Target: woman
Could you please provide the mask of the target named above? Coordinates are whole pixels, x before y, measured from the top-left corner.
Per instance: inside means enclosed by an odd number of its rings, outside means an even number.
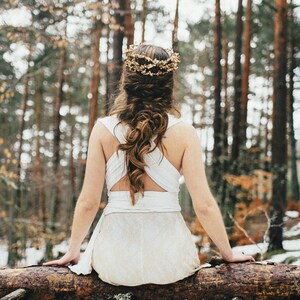
[[[173,51],[150,45],[131,45],[126,52],[121,80],[120,92],[109,116],[98,119],[92,130],[89,142],[86,172],[82,189],[75,210],[68,252],[60,259],[48,262],[42,265],[65,265],[69,263],[76,263],[68,267],[77,274],[89,274],[94,268],[102,280],[114,285],[134,286],[148,283],[165,284],[174,282],[191,275],[199,270],[200,264],[195,244],[181,214],[178,200],[179,178],[182,174],[192,199],[194,209],[205,230],[219,249],[223,259],[229,262],[254,261],[253,257],[231,249],[219,208],[210,191],[205,174],[200,141],[194,127],[170,114],[177,111],[173,99],[173,77],[179,61],[179,55]],[[84,253],[80,257],[80,245],[86,236],[99,207],[104,180],[106,180],[109,200],[95,229]]]

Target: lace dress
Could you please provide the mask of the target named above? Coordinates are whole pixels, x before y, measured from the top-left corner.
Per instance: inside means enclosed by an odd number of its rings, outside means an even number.
[[[129,191],[109,191],[117,182],[126,175],[125,157],[123,151],[115,152],[106,163],[106,182],[108,193],[108,202],[95,228],[85,251],[80,257],[79,263],[68,267],[77,274],[90,274],[93,268],[97,273],[100,279],[113,285],[135,286],[149,283],[162,284],[172,283],[191,275],[200,269],[200,263],[195,244],[182,216],[178,198],[180,173],[163,155],[158,148],[144,156],[147,166],[144,171],[166,192],[152,191],[145,191],[144,197],[136,193],[137,199],[135,206],[131,204]],[[127,128],[118,121],[116,114],[96,120],[106,126],[111,133],[117,138],[120,143],[124,143]],[[181,121],[168,113],[168,128]],[[153,137],[151,141],[152,147],[155,146]]]

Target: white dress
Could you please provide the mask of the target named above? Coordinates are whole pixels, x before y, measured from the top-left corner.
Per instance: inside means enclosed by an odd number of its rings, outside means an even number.
[[[162,284],[172,283],[194,274],[201,267],[195,244],[182,216],[178,198],[180,173],[163,155],[157,147],[153,152],[146,154],[144,158],[147,165],[145,170],[149,177],[167,192],[151,191],[145,191],[144,197],[136,193],[137,200],[135,205],[131,205],[130,193],[126,191],[110,191],[113,185],[126,175],[125,157],[123,151],[115,152],[106,163],[106,182],[108,193],[108,202],[95,228],[85,251],[80,257],[78,264],[69,266],[72,271],[78,274],[90,274],[94,268],[100,279],[113,285],[135,286],[149,283]],[[127,130],[125,126],[120,123],[116,115],[112,115],[96,120],[106,126],[111,133],[117,138],[120,143],[124,143]],[[181,121],[168,113],[168,128]],[[155,146],[153,137],[151,141],[152,147]]]

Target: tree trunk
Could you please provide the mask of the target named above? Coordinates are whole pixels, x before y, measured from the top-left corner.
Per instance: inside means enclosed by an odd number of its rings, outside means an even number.
[[[222,153],[222,143],[221,139],[222,131],[222,125],[221,102],[221,81],[222,77],[221,60],[221,52],[222,48],[221,43],[221,19],[220,0],[215,0],[215,8],[214,31],[214,98],[215,102],[214,113],[214,121],[213,125],[214,131],[213,161],[213,167],[212,178],[215,185],[220,185],[220,167],[221,169],[220,157]]]
[[[110,93],[110,89],[109,82],[110,82],[109,71],[110,60],[109,59],[110,40],[110,27],[111,26],[107,25],[107,34],[106,38],[107,38],[106,42],[107,46],[106,53],[106,58],[105,77],[105,85],[106,89],[105,96],[105,100],[104,115],[106,115],[106,117],[109,113],[110,105],[109,97]]]
[[[287,59],[286,45],[287,23],[287,4],[286,0],[276,0],[275,25],[274,48],[275,52],[274,65],[273,113],[272,120],[273,125],[272,132],[272,160],[271,164],[272,172],[272,186],[271,225],[269,233],[270,242],[269,243],[269,250],[273,250],[282,249],[283,228],[282,224],[286,205],[286,183],[287,155],[286,124],[287,124],[286,107],[287,92],[286,87]]]
[[[42,123],[43,101],[43,90],[44,74],[44,70],[42,69],[36,74],[35,79],[36,88],[35,91],[35,104],[36,126],[37,130],[36,145],[36,162],[35,177],[38,184],[39,194],[38,192],[39,198],[39,215],[43,225],[43,232],[46,233],[47,220],[46,213],[45,189],[44,175],[43,162],[41,158],[40,149],[41,145],[39,133],[42,131]]]
[[[66,66],[66,47],[64,43],[60,50],[60,68],[58,74],[58,93],[54,103],[54,163],[54,175],[56,179],[54,186],[54,194],[50,214],[50,225],[52,230],[55,230],[55,227],[51,225],[57,222],[58,217],[58,213],[61,199],[60,190],[61,179],[60,158],[61,160],[60,153],[60,143],[61,137],[60,126],[61,120],[60,109],[64,98],[64,94],[63,87],[65,81],[65,77],[64,73]],[[62,41],[65,43],[65,40]]]
[[[58,91],[57,95],[54,100],[54,121],[53,119],[54,127],[53,154],[54,154],[53,167],[53,171],[55,180],[53,188],[53,198],[51,204],[48,224],[50,225],[49,230],[52,233],[58,230],[55,225],[58,219],[58,214],[61,203],[61,191],[62,177],[60,165],[60,145],[61,137],[60,126],[61,120],[60,109],[65,96],[64,93],[63,88],[65,80],[65,73],[67,57],[66,46],[67,40],[66,36],[67,30],[67,17],[65,14],[65,22],[64,35],[60,37],[62,43],[60,47],[59,57],[58,84]],[[53,255],[53,242],[51,238],[46,238],[45,260],[52,259]]]
[[[241,108],[242,83],[241,62],[242,45],[243,23],[242,19],[243,15],[243,1],[239,0],[238,5],[238,9],[236,15],[236,22],[235,43],[234,66],[234,95],[233,102],[234,110],[233,114],[232,135],[232,139],[230,163],[229,171],[233,174],[238,175],[239,171],[238,165],[238,161],[240,146],[240,126],[241,122],[240,118]],[[223,211],[229,212],[223,217],[225,217],[224,221],[229,233],[231,232],[234,224],[232,220],[229,215],[234,213],[235,205],[237,201],[236,195],[237,193],[237,188],[232,185],[228,185],[227,188],[228,198]]]
[[[97,3],[95,8],[93,21],[93,26],[94,26],[93,30],[92,57],[92,62],[93,60],[90,88],[91,98],[89,104],[89,114],[88,135],[88,140],[96,120],[98,116],[98,98],[99,94],[100,76],[100,48],[99,50],[100,44],[102,25],[101,15],[102,7],[102,1]]]
[[[115,96],[119,93],[119,82],[121,74],[122,66],[122,52],[124,36],[124,20],[125,0],[116,0],[113,2],[114,14],[114,20],[115,18],[114,24],[113,31],[114,29],[113,38],[113,55],[112,68],[111,85],[111,89],[114,93],[112,96],[110,106],[114,100]]]
[[[223,119],[222,121],[223,125],[222,135],[223,149],[223,157],[222,170],[222,174],[226,173],[228,169],[228,164],[229,160],[228,153],[228,115],[229,110],[228,91],[228,59],[229,49],[228,42],[227,38],[224,38],[224,47],[223,45],[224,53],[224,58],[225,62],[224,69],[224,96]],[[227,181],[224,179],[222,179],[222,185],[221,204],[221,208],[224,209],[225,199],[226,201]]]
[[[236,16],[236,25],[235,44],[235,48],[234,71],[234,104],[233,123],[233,127],[232,131],[233,139],[231,153],[231,164],[233,172],[237,167],[237,161],[239,153],[240,141],[239,131],[240,125],[240,116],[241,96],[242,92],[241,87],[241,63],[242,41],[243,23],[242,19],[243,13],[243,8],[242,1],[244,0],[239,0],[238,4],[238,8]]]
[[[145,29],[147,14],[147,0],[143,0],[142,11],[141,17],[142,25],[142,36],[141,41],[142,43],[145,42]]]
[[[29,96],[29,90],[30,70],[30,66],[29,64],[31,60],[32,52],[32,47],[33,46],[29,45],[29,52],[27,61],[27,65],[28,65],[26,73],[24,77],[24,92],[23,94],[21,107],[22,113],[20,122],[19,141],[19,147],[17,163],[17,170],[18,182],[16,199],[15,206],[16,204],[17,215],[20,211],[21,207],[21,171],[22,169],[21,164],[21,160],[23,141],[23,132],[25,128],[25,117],[27,110],[27,104]]]
[[[131,8],[131,0],[125,0],[125,12],[124,25],[125,33],[124,31],[125,36],[127,39],[127,47],[128,49],[130,45],[134,43],[134,27],[133,12]]]
[[[68,122],[70,130],[70,146],[69,167],[69,174],[71,189],[71,199],[70,212],[69,219],[71,220],[73,216],[73,214],[76,204],[77,199],[76,178],[76,171],[74,159],[74,145],[73,147],[75,125],[74,122],[74,118],[71,113],[72,108],[73,104],[72,97],[71,95],[68,96],[69,114]]]
[[[189,299],[243,299],[245,300],[256,299],[296,299],[300,296],[300,267],[296,266],[281,264],[266,264],[262,265],[258,263],[232,263],[228,264],[222,264],[215,267],[205,267],[195,274],[172,284],[162,285],[149,284],[134,287],[116,286],[105,283],[98,278],[98,274],[94,271],[89,276],[77,275],[71,272],[68,268],[64,267],[31,266],[25,268],[0,270],[0,297],[16,289],[21,288],[30,291],[30,299],[48,300],[55,299],[142,299],[170,299],[174,300]]]
[[[297,167],[297,151],[295,135],[294,124],[294,94],[293,96],[294,89],[294,71],[296,67],[296,56],[295,43],[294,22],[293,1],[291,1],[290,16],[289,21],[289,35],[290,39],[289,48],[290,59],[289,60],[289,88],[288,92],[289,120],[288,119],[289,127],[289,133],[290,151],[291,173],[291,191],[292,199],[296,201],[300,201],[300,196],[298,176]]]
[[[251,21],[252,13],[252,0],[248,0],[246,9],[244,37],[244,59],[245,59],[243,67],[242,86],[241,105],[240,136],[241,142],[241,146],[245,146],[247,139],[246,135],[247,123],[247,106],[248,102],[249,84],[250,67],[251,49],[251,27],[252,19]]]
[[[111,62],[109,57],[109,53],[111,44],[110,42],[111,30],[110,24],[112,19],[111,13],[111,9],[112,5],[111,0],[108,0],[106,5],[106,9],[109,16],[109,21],[106,25],[106,53],[105,76],[105,93],[103,109],[101,114],[103,117],[103,115],[107,116],[109,114],[110,104],[110,93],[111,89],[110,84],[110,72]]]
[[[268,127],[271,121],[271,108],[270,108],[272,104],[272,94],[271,90],[273,71],[270,67],[270,68],[266,70],[266,79],[268,83],[266,87],[268,92],[266,97],[265,106],[265,114],[266,120],[264,138],[265,142],[264,151],[264,165],[263,167],[265,171],[270,172],[271,172],[270,165],[270,159],[271,157],[269,153],[270,153],[271,149],[270,150],[271,138],[270,130]],[[272,66],[270,52],[267,57],[268,57],[268,61],[267,66]],[[263,198],[266,200],[266,197]]]
[[[15,197],[13,197],[9,209],[9,213],[10,225],[8,231],[8,247],[9,251],[8,260],[8,265],[14,267],[19,257],[18,252],[18,240],[15,226],[14,221],[21,213],[21,188],[22,190],[21,173],[22,168],[21,165],[21,159],[23,143],[23,134],[25,127],[25,116],[27,109],[27,104],[29,96],[30,65],[29,64],[31,60],[32,54],[32,47],[29,43],[29,52],[27,62],[27,69],[26,73],[24,77],[24,90],[21,107],[22,113],[20,122],[19,141],[19,145],[17,161],[17,172],[18,179],[16,193]]]
[[[174,26],[172,34],[172,47],[174,51],[178,52],[178,30],[179,12],[179,0],[177,0],[176,3],[176,7],[174,21]]]

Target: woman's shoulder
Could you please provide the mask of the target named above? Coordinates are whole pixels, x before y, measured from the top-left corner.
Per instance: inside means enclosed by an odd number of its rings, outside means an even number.
[[[185,144],[189,144],[192,139],[198,138],[197,132],[195,127],[184,119],[185,118],[179,117],[179,118],[173,115],[169,115],[170,119],[170,121],[175,125],[176,123],[176,126],[171,126],[171,130],[169,132],[169,136],[181,143]]]
[[[100,122],[104,124],[107,124],[118,121],[117,114],[112,114],[114,115],[109,115],[98,117],[98,120],[97,118],[96,122]]]
[[[96,124],[102,124],[107,129],[111,132],[113,131],[115,127],[119,122],[119,121],[116,114],[112,115],[103,116],[99,117],[96,121]]]
[[[192,133],[196,131],[195,127],[184,119],[182,116],[178,117],[172,114],[168,114],[171,125],[176,124],[177,124],[177,129],[179,129],[183,130],[187,133]]]

